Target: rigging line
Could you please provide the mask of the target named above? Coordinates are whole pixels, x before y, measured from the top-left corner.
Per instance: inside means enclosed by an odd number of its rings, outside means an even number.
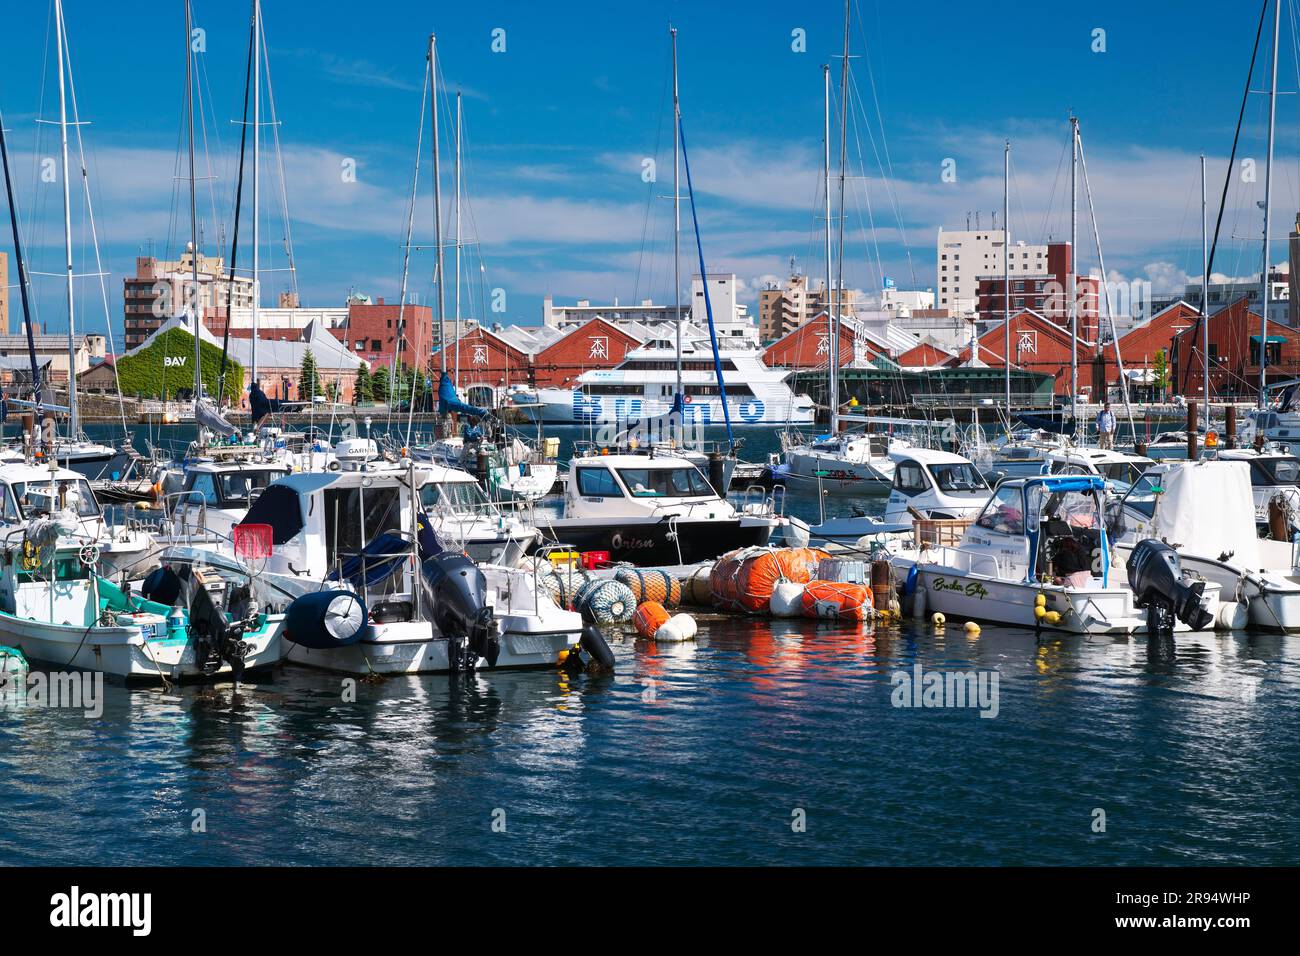
[[[4,130],[4,115],[0,112],[0,158],[2,162],[19,283],[21,301],[24,315],[31,367],[34,401],[38,406],[42,403],[40,378],[34,341],[34,326],[30,306],[30,282],[24,260],[19,222],[19,212],[14,195],[10,170],[7,140]]]
[[[1043,218],[1039,234],[1047,242],[1053,234],[1050,230],[1051,217],[1055,206],[1056,197],[1060,189],[1060,183],[1064,168],[1064,161],[1068,151],[1068,142],[1064,142],[1058,160],[1058,165],[1049,196],[1048,203]]]
[[[288,203],[287,186],[279,119],[274,97],[269,58],[269,51],[266,41],[264,18],[259,17],[258,22],[268,111],[270,115],[277,169],[279,177],[279,194],[283,222],[284,248],[290,283],[290,291],[295,301],[298,301],[300,290],[293,247],[290,211]]]
[[[868,180],[863,155],[860,127],[858,121],[858,110],[852,112],[854,139],[858,154],[858,168],[861,174],[859,178],[863,197],[858,196],[858,183],[854,184],[853,197],[865,243],[867,228],[862,219],[862,203],[864,200],[867,208],[867,220],[870,224],[871,248],[876,258],[877,284],[883,288],[883,263],[880,253],[880,246],[869,191]],[[869,125],[867,125],[867,136],[872,145],[879,167],[880,163],[879,152],[875,145],[874,136]],[[856,92],[856,85],[850,74],[850,90],[845,94],[851,98]],[[868,276],[870,280],[870,255],[867,255]]]
[[[230,265],[226,304],[226,319],[223,337],[221,361],[218,379],[217,405],[220,409],[224,395],[225,381],[227,371],[230,328],[233,322],[233,305],[243,189],[245,157],[248,122],[248,112],[254,55],[255,38],[254,23],[250,21],[248,54],[246,60],[246,73],[241,126],[238,169],[235,196]],[[253,276],[253,295],[257,295],[257,277]],[[219,291],[214,288],[214,303]],[[257,342],[253,341],[252,348],[257,349]]]
[[[84,191],[87,219],[100,289],[110,353],[114,353],[113,368],[115,387],[118,393],[119,411],[125,440],[129,442],[130,436],[126,420],[124,401],[121,391],[111,318],[109,312],[106,277],[100,252],[84,146],[69,43],[65,31],[64,47],[70,98],[79,156],[79,163]],[[70,388],[74,387],[76,369],[70,367]]]
[[[1135,438],[1137,434],[1127,381],[1119,345],[1119,338],[1115,328],[1114,314],[1110,300],[1110,291],[1106,279],[1106,273],[1099,232],[1082,139],[1078,134],[1076,128],[1080,164],[1090,218],[1092,223],[1101,276],[1098,284],[1104,295],[1107,316],[1109,320],[1113,346],[1123,399],[1129,419],[1131,433]],[[1100,318],[1098,324],[1098,341],[1100,341]]]
[[[886,194],[898,225],[900,238],[908,266],[913,289],[917,286],[915,267],[913,261],[899,202],[890,151],[866,37],[864,21],[859,8],[858,28],[863,38],[864,49],[868,51],[865,57],[869,83],[872,94],[877,124],[880,130],[880,147],[876,146],[875,138],[855,77],[850,77],[853,91],[861,107],[864,120],[882,178],[886,187]],[[884,153],[884,163],[881,162],[881,148]],[[864,179],[866,169],[863,164]]]
[[[1205,269],[1206,273],[1213,275],[1213,268],[1229,187],[1231,183],[1244,116],[1250,92],[1261,37],[1270,0],[1262,0],[1260,17],[1242,97],[1233,143],[1225,176],[1214,233]],[[1191,366],[1189,362],[1184,370],[1183,391],[1187,386]],[[1202,295],[1201,311],[1208,320],[1208,304]],[[1198,316],[1196,328],[1204,320]]]
[[[635,276],[633,302],[638,301],[640,294],[640,283],[643,265],[647,249],[647,236],[651,223],[652,210],[657,208],[654,201],[658,178],[657,173],[653,180],[648,184],[645,213],[644,213],[640,248]],[[660,108],[659,120],[656,126],[654,151],[650,154],[658,160],[662,146],[664,121],[666,114],[664,100],[668,93],[670,70],[666,70],[662,78],[661,93],[658,101]],[[654,285],[654,250],[650,251],[649,277],[648,286]]]
[[[393,399],[397,393],[394,381],[397,369],[396,359],[405,334],[405,308],[408,295],[410,258],[418,191],[426,109],[430,92],[431,70],[426,66],[420,107],[416,149],[407,219],[406,238],[403,248],[402,268],[399,295],[399,309],[394,347],[394,361],[388,376],[387,415],[391,426]]]

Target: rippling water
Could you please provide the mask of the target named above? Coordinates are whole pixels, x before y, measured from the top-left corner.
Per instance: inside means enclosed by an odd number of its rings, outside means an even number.
[[[1288,863],[1296,859],[1300,798],[1295,787],[1300,637],[1180,636],[1172,660],[1150,661],[1145,640],[1066,638],[1036,647],[1032,632],[989,628],[973,640],[953,626],[943,633],[720,618],[706,621],[696,644],[656,647],[627,637],[614,643],[619,668],[614,678],[566,680],[554,672],[492,673],[458,681],[437,675],[358,686],[356,703],[343,702],[339,677],[290,668],[255,686],[148,690],[109,686],[103,718],[33,708],[0,710],[0,863],[209,864],[655,864],[1091,864]],[[983,720],[975,710],[894,708],[890,675],[919,663],[928,670],[997,670],[1000,713]],[[206,814],[206,834],[190,832],[196,808]],[[1095,807],[1106,811],[1106,832],[1092,832]],[[798,809],[805,813],[806,831],[791,827]]]

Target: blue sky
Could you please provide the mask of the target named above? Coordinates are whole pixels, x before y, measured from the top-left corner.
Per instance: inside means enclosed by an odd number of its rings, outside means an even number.
[[[682,101],[708,267],[738,274],[750,301],[763,282],[786,273],[790,258],[821,275],[818,192],[822,102],[821,63],[839,63],[843,9],[837,2],[431,3],[264,0],[263,9],[297,275],[304,305],[338,305],[351,289],[396,301],[428,32],[436,32],[446,90],[463,89],[466,132],[467,250],[466,314],[503,322],[537,323],[548,292],[559,301],[671,298],[671,118],[667,23],[678,26]],[[903,287],[934,285],[934,232],[1001,209],[1003,138],[1013,142],[1012,229],[1017,237],[1036,242],[1068,230],[1067,118],[1072,108],[1081,118],[1107,268],[1125,278],[1149,278],[1161,289],[1200,269],[1198,153],[1209,154],[1211,206],[1217,203],[1259,8],[1256,3],[1165,2],[1041,5],[1028,17],[1020,3],[903,4],[857,0],[852,40],[855,95],[849,154],[856,173],[848,215],[846,280],[872,293],[886,274]],[[182,3],[68,0],[65,9],[78,97],[114,327],[121,329],[121,281],[140,252],[174,255],[188,236],[188,208],[176,180],[184,68]],[[0,85],[33,271],[57,272],[62,260],[61,186],[40,180],[40,158],[58,154],[54,128],[33,121],[58,118],[49,6],[37,0],[6,12],[6,54]],[[205,31],[199,208],[206,252],[230,225],[247,25],[245,3],[195,0],[195,23]],[[1257,270],[1266,96],[1251,96],[1241,156],[1259,159],[1256,183],[1233,177],[1216,271],[1239,276]],[[1280,97],[1273,234],[1284,236],[1300,203],[1296,97]],[[263,285],[268,304],[288,280],[278,171],[270,148],[264,156]],[[432,202],[426,140],[410,289],[422,301],[432,293]],[[58,279],[36,278],[40,318],[51,331],[67,327]],[[1298,88],[1290,3],[1284,0],[1281,89]],[[89,328],[105,322],[97,280],[78,281],[78,308]],[[82,203],[73,201],[77,272],[94,272]],[[443,121],[444,214],[450,216],[450,129]],[[482,289],[505,289],[505,312],[483,316]],[[1095,265],[1087,221],[1081,224],[1081,265]],[[641,181],[646,157],[658,159],[658,183]],[[956,161],[956,182],[940,181],[944,159]],[[492,52],[493,29],[505,30],[505,53]],[[792,50],[794,30],[805,31],[806,53]],[[1105,30],[1105,52],[1092,52],[1095,29]],[[355,183],[340,176],[346,160],[356,161]],[[686,244],[684,270],[694,270],[694,248]]]

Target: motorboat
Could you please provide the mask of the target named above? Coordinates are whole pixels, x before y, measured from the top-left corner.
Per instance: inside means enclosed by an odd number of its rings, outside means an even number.
[[[1084,447],[1069,447],[1048,452],[1045,457],[1041,473],[1053,475],[1097,475],[1106,480],[1110,493],[1120,495],[1124,494],[1141,475],[1155,464],[1154,460],[1148,457],[1115,450]]]
[[[1250,626],[1271,630],[1300,631],[1300,569],[1297,565],[1297,543],[1288,537],[1281,540],[1257,535],[1250,463],[1243,460],[1206,460],[1163,462],[1153,466],[1108,511],[1107,524],[1117,551],[1123,557],[1140,541],[1154,537],[1175,548],[1184,571],[1219,585],[1223,599],[1242,603]]]
[[[783,433],[781,437],[783,460],[772,468],[772,479],[795,492],[818,494],[886,494],[892,485],[895,465],[889,453],[907,447],[907,442],[884,435],[859,432],[845,432],[837,434],[826,434],[809,440],[794,433]]]
[[[1049,454],[1068,449],[1068,440],[1060,434],[1041,428],[1023,428],[1011,432],[992,444],[986,478],[995,483],[1005,477],[1024,477],[1040,474]]]
[[[539,512],[536,521],[546,540],[582,551],[608,552],[611,562],[627,561],[642,566],[684,564],[709,560],[736,548],[767,544],[774,531],[787,525],[771,497],[743,502],[737,509],[714,489],[705,475],[691,460],[678,455],[600,454],[575,457],[571,460],[561,516],[552,518]]]
[[[908,448],[890,453],[894,463],[894,478],[882,517],[864,515],[824,518],[818,525],[806,526],[791,517],[792,531],[788,536],[796,544],[831,542],[869,547],[872,541],[885,541],[891,536],[911,534],[916,519],[932,522],[969,522],[980,512],[992,493],[986,481],[972,462],[959,454],[924,448]]]
[[[214,544],[201,536],[192,546],[177,542],[166,553],[165,558],[200,559],[232,569],[252,568],[256,596],[270,609],[287,613],[285,655],[290,662],[349,674],[416,673],[466,670],[478,666],[513,667],[552,666],[581,640],[582,617],[557,607],[533,571],[472,560],[460,550],[460,542],[439,532],[422,504],[427,488],[478,488],[471,477],[447,483],[447,470],[406,461],[344,462],[334,471],[289,474],[270,483],[225,540]],[[442,564],[456,558],[460,563],[454,577],[483,584],[473,597],[477,604],[458,617],[445,617],[450,605],[439,597],[447,576]],[[326,602],[312,627],[296,625],[292,606],[302,598],[307,605]]]
[[[1220,449],[1215,456],[1220,460],[1245,462],[1249,465],[1250,481],[1255,508],[1255,522],[1261,532],[1289,540],[1300,528],[1300,459],[1290,453],[1266,446],[1262,451],[1251,448]],[[1284,521],[1287,531],[1281,528]],[[1276,523],[1279,527],[1271,528]]]
[[[46,517],[48,535],[32,528],[10,531],[3,539],[0,572],[0,631],[31,660],[53,667],[99,671],[127,681],[170,682],[228,677],[236,680],[274,665],[281,660],[280,615],[263,611],[252,597],[250,576],[218,570],[205,562],[171,564],[164,589],[146,597],[116,585],[99,571],[96,540]]]
[[[142,529],[110,524],[87,479],[78,472],[60,466],[51,459],[41,465],[23,461],[0,464],[0,535],[8,535],[26,528],[34,521],[55,516],[67,527],[76,531],[83,542],[97,548],[97,567],[104,575],[140,577],[149,569],[141,563],[154,548],[150,533]]]
[[[418,491],[421,507],[431,526],[441,538],[464,551],[477,561],[513,567],[541,541],[541,533],[521,514],[503,510],[487,496],[473,475],[459,469],[430,464],[420,467]]]
[[[897,552],[890,559],[912,597],[914,611],[941,613],[955,621],[979,620],[1038,629],[1083,634],[1130,634],[1148,628],[1148,613],[1127,583],[1126,568],[1112,565],[1104,518],[1105,481],[1097,476],[1042,476],[1004,479],[956,546],[922,546]],[[1214,623],[1219,610],[1219,585],[1181,581],[1184,599],[1175,627],[1184,631]]]

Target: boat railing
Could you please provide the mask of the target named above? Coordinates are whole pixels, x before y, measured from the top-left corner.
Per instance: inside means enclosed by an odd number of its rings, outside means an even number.
[[[736,502],[739,506],[738,510],[745,516],[784,517],[785,504],[786,498],[784,485],[774,486],[771,492],[758,484],[751,484],[736,496]],[[781,489],[778,494],[777,488]]]

